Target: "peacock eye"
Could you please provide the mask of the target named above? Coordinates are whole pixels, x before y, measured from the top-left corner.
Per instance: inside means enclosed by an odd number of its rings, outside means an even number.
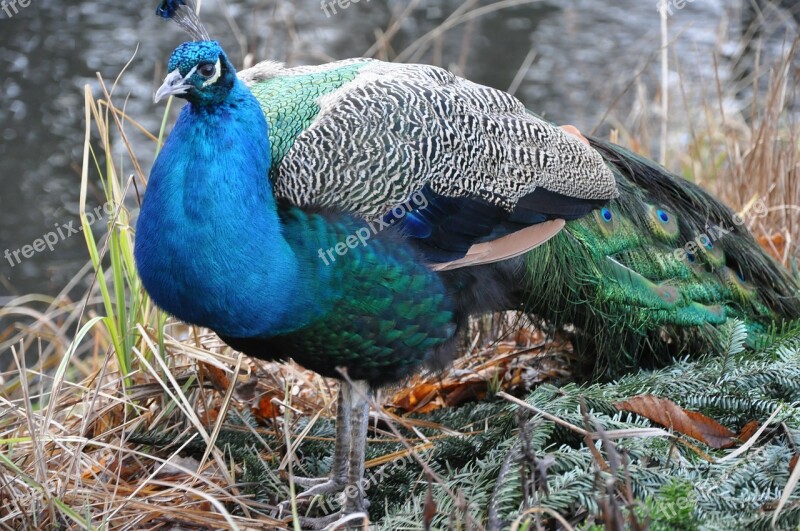
[[[202,76],[206,78],[210,78],[214,75],[216,70],[215,65],[210,63],[202,64],[198,69],[198,73]]]
[[[667,212],[663,210],[659,209],[658,211],[657,209],[657,215],[659,219],[662,223],[668,223],[670,218]]]
[[[611,222],[613,216],[611,212],[608,208],[603,208],[601,211],[601,215],[604,221],[607,222]]]

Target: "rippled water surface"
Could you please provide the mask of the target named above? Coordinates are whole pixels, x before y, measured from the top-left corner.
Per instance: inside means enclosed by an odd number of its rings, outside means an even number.
[[[115,102],[153,132],[158,130],[164,105],[152,105],[152,94],[164,73],[164,65],[173,47],[183,39],[180,30],[157,19],[153,14],[155,2],[65,2],[53,0],[31,0],[29,6],[10,17],[0,12],[0,253],[17,250],[62,225],[78,226],[78,192],[84,130],[83,85],[90,84],[98,95],[97,73],[110,82],[130,63],[115,89]],[[635,101],[654,101],[658,78],[659,18],[654,0],[520,2],[456,26],[406,59],[418,62],[438,63],[479,82],[508,90],[527,58],[534,60],[520,78],[516,94],[532,109],[559,123],[574,123],[586,131],[594,128],[613,104],[610,116],[624,122],[638,111]],[[300,65],[363,55],[375,41],[376,29],[385,28],[408,3],[362,0],[328,18],[317,0],[289,2],[228,0],[225,4],[204,0],[202,17],[213,36],[221,41],[236,64],[241,65],[246,51],[258,60],[272,58]],[[680,95],[675,73],[679,64],[689,94],[699,93],[713,83],[713,53],[718,51],[723,78],[730,69],[728,56],[735,47],[739,17],[737,0],[696,0],[669,18],[674,54],[672,88]],[[30,292],[56,293],[87,261],[83,238],[79,233],[59,242],[53,252],[46,250],[12,266],[7,257],[0,257],[0,301],[12,295]],[[397,54],[442,23],[463,2],[451,1],[422,1],[402,23],[389,52]],[[132,132],[141,162],[152,162],[153,145]],[[89,205],[103,204],[97,187],[90,194]],[[641,72],[640,83],[630,83]]]

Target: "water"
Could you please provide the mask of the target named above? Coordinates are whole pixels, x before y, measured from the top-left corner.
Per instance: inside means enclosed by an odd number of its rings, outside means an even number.
[[[11,258],[0,256],[0,304],[10,296],[32,292],[55,294],[87,261],[83,237],[77,233],[24,260],[22,249],[47,233],[69,225],[78,226],[78,195],[84,131],[83,86],[89,84],[98,96],[97,71],[109,82],[131,61],[115,90],[115,103],[156,133],[164,107],[152,105],[152,95],[164,74],[164,64],[173,47],[184,39],[179,29],[154,17],[155,2],[65,2],[53,0],[29,0],[30,4],[9,18],[0,10],[0,226],[0,253],[11,252]],[[573,123],[587,131],[595,127],[613,103],[610,117],[629,124],[640,112],[634,90],[617,99],[641,70],[639,89],[646,91],[644,101],[653,101],[658,79],[659,18],[654,0],[621,0],[609,4],[595,0],[575,0],[564,2],[532,2],[496,11],[457,27],[411,58],[415,61],[442,64],[478,82],[507,90],[532,49],[536,57],[520,82],[517,94],[528,107],[559,123]],[[229,0],[227,7],[205,0],[202,15],[211,35],[221,41],[236,65],[242,63],[245,50],[259,59],[273,58],[299,65],[362,55],[375,42],[375,29],[388,27],[393,15],[408,3],[362,0],[328,18],[317,0],[291,2]],[[712,53],[720,52],[723,77],[731,67],[725,55],[736,46],[739,0],[698,0],[675,12],[669,21],[686,88],[699,91],[713,80]],[[406,19],[391,44],[398,52],[438,26],[462,1],[425,2]],[[141,162],[152,162],[153,145],[133,134]],[[92,207],[102,205],[102,195],[95,185],[88,202]],[[234,20],[247,41],[238,40],[228,21]],[[672,93],[680,95],[675,74],[671,79]],[[780,20],[779,24],[792,28],[793,21]]]

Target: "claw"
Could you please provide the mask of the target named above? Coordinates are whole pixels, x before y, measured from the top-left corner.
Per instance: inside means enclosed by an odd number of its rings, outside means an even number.
[[[333,478],[329,479],[325,478],[294,478],[295,483],[309,488],[302,492],[296,495],[297,502],[308,503],[312,497],[338,493],[343,491],[347,485],[344,479]],[[291,500],[282,501],[278,506],[279,514],[282,515],[291,513]]]
[[[309,487],[308,489],[298,494],[297,498],[309,498],[314,496],[342,492],[346,486],[346,481],[340,480],[335,478],[331,478],[315,485],[303,485]]]
[[[369,524],[368,516],[365,511],[357,513],[344,514],[343,510],[325,517],[317,518],[300,518],[300,524],[303,529],[322,529],[328,531],[350,528],[367,528]]]
[[[370,505],[368,500],[363,497],[353,503],[346,503],[342,509],[336,512],[326,516],[314,518],[301,516],[298,519],[302,529],[317,530],[323,529],[331,531],[337,529],[354,528],[352,527],[365,528],[369,525],[367,509]],[[279,512],[277,518],[285,518],[286,515],[291,515],[291,500],[287,500],[278,505]],[[304,502],[308,501],[307,499],[299,500],[307,491],[298,496],[298,502],[302,501]]]
[[[332,479],[325,477],[299,477],[295,476],[292,479],[295,484],[304,487],[313,487],[327,483],[333,481]]]

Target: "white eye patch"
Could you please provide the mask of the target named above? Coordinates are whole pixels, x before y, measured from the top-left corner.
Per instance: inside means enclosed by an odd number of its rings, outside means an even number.
[[[220,78],[221,74],[221,62],[218,57],[215,67],[214,75],[203,83],[202,87],[206,87],[216,82]]]

